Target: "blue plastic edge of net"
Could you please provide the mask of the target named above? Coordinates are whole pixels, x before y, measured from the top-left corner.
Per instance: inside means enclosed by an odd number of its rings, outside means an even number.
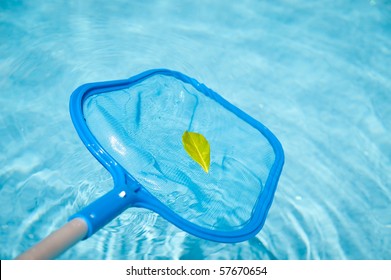
[[[244,241],[256,235],[262,228],[271,205],[284,162],[284,153],[281,143],[268,128],[233,105],[203,84],[179,72],[165,69],[153,69],[141,73],[128,79],[84,84],[76,89],[72,94],[70,100],[70,115],[75,128],[83,143],[101,164],[111,173],[114,183],[114,188],[106,194],[68,219],[81,218],[88,224],[88,232],[85,239],[89,237],[116,217],[129,207],[142,207],[154,211],[173,224],[185,231],[201,238],[214,241],[231,243]],[[164,75],[172,77],[189,84],[205,95],[211,98],[262,133],[270,143],[275,153],[275,161],[270,171],[263,190],[259,195],[250,220],[242,228],[229,231],[212,230],[192,223],[178,215],[151,194],[130,174],[107,153],[90,131],[83,116],[83,103],[89,96],[110,91],[124,89],[143,81],[155,75]]]

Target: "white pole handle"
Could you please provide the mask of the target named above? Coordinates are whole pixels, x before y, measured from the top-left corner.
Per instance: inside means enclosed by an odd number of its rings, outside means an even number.
[[[46,260],[55,258],[64,252],[86,236],[88,230],[88,226],[84,220],[79,218],[75,218],[56,231],[52,233],[44,239],[34,246],[23,253],[16,257],[17,260]]]

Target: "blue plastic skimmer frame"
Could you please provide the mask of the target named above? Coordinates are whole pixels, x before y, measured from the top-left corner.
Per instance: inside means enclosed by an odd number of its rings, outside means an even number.
[[[284,161],[284,156],[282,146],[275,136],[263,125],[224,99],[218,94],[197,81],[181,73],[164,69],[154,69],[142,73],[128,79],[122,80],[92,83],[82,85],[73,92],[70,101],[70,113],[75,128],[84,144],[103,166],[111,173],[114,183],[113,189],[92,203],[70,218],[82,218],[88,224],[88,233],[84,239],[89,237],[116,217],[129,207],[141,207],[149,209],[157,213],[184,231],[204,239],[220,242],[238,242],[246,240],[257,234],[263,226],[272,201]],[[212,230],[195,224],[181,217],[155,197],[118,163],[100,144],[88,128],[83,113],[83,102],[90,96],[106,92],[124,89],[155,75],[163,75],[172,77],[190,85],[206,96],[214,100],[241,119],[249,124],[263,134],[271,145],[275,154],[275,160],[267,178],[264,189],[259,195],[250,220],[242,228],[229,231]]]

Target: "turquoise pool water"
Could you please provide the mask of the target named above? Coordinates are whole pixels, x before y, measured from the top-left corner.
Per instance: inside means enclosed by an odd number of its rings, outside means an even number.
[[[126,78],[148,69],[161,67],[178,70],[201,81],[271,129],[284,145],[286,161],[274,201],[263,229],[254,239],[236,244],[222,244],[199,239],[183,232],[153,213],[143,209],[130,209],[89,239],[80,243],[59,258],[66,259],[391,259],[391,70],[391,4],[390,0],[334,1],[240,1],[229,3],[225,1],[47,1],[15,1],[1,0],[0,5],[0,200],[0,259],[10,259],[65,223],[68,217],[112,187],[111,177],[83,146],[72,125],[68,109],[69,96],[77,86],[89,82]]]

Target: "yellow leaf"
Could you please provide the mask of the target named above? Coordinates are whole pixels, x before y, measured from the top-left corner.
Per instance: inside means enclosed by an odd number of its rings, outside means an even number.
[[[210,146],[207,140],[202,134],[194,132],[185,131],[182,136],[182,141],[184,148],[191,158],[199,164],[203,168],[206,173],[208,173],[210,164]]]

